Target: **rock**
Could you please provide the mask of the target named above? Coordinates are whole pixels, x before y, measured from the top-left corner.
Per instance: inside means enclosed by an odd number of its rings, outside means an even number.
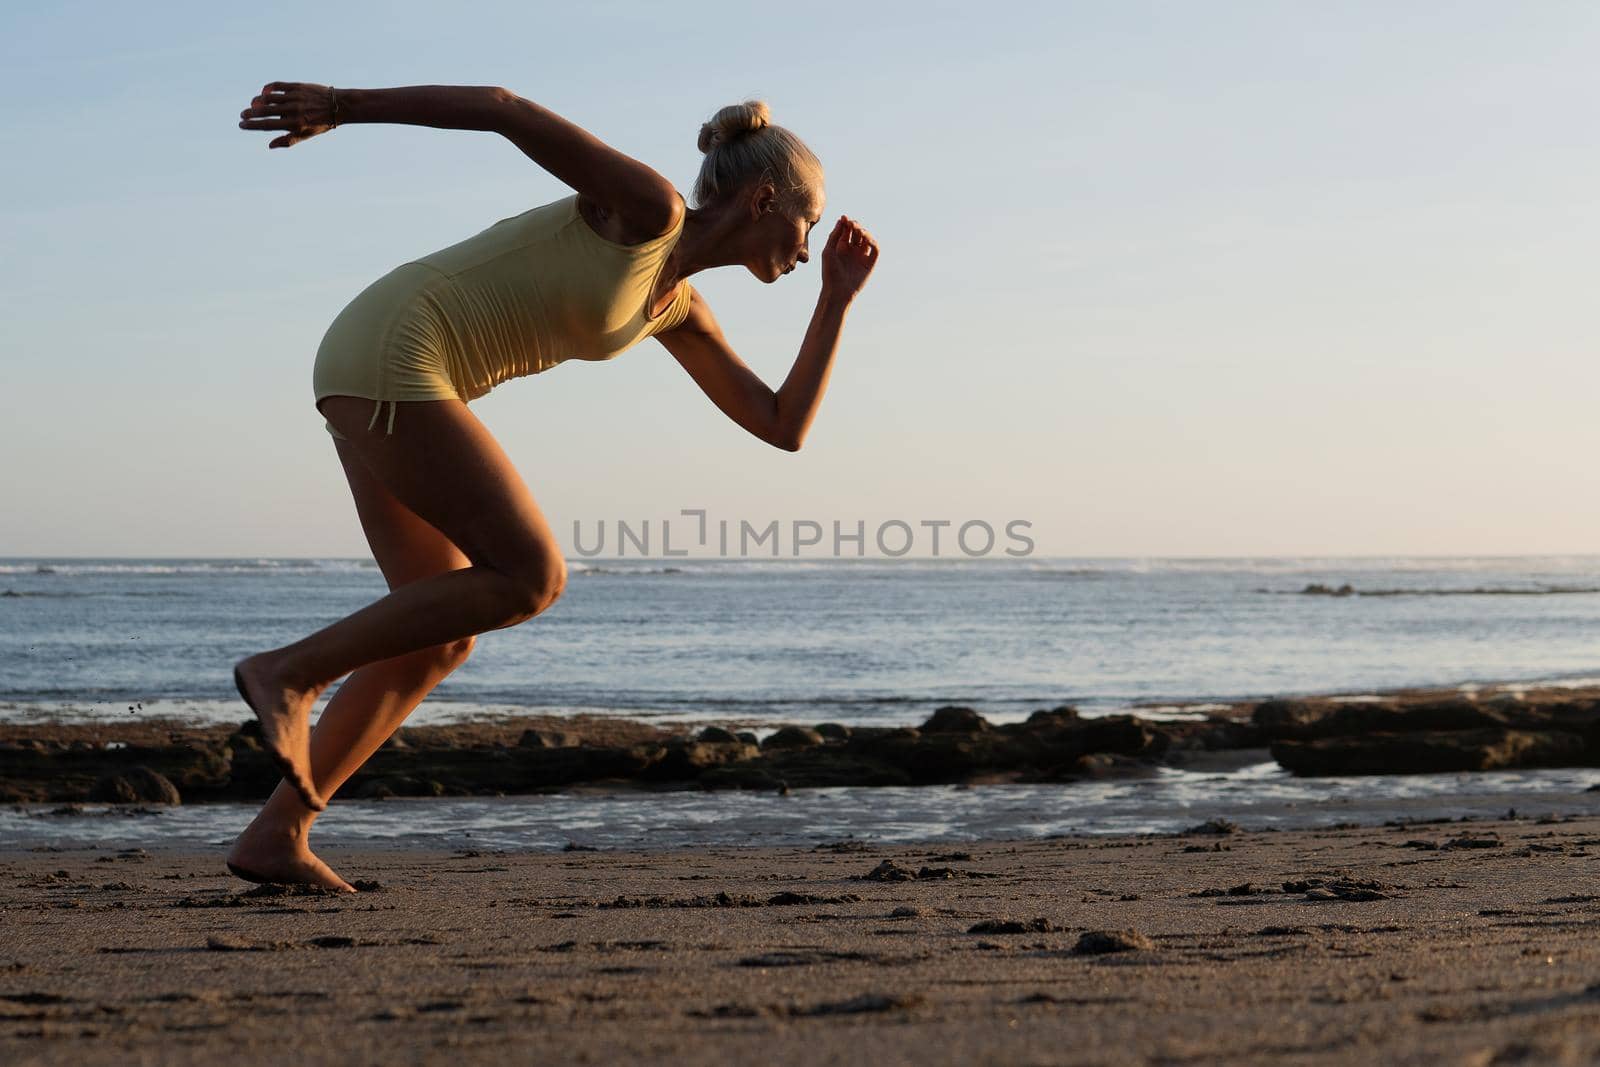
[[[1363,902],[1389,899],[1396,887],[1372,880],[1311,878],[1305,880],[1284,882],[1282,888],[1285,893],[1302,894],[1310,901],[1342,901]]]
[[[750,731],[738,731],[735,736],[738,740],[744,743],[758,746],[759,742],[757,735]]]
[[[1447,850],[1467,850],[1496,848],[1503,847],[1503,841],[1496,837],[1480,837],[1462,836],[1446,841],[1441,847]]]
[[[905,786],[913,784],[912,777],[903,770],[870,756],[855,746],[853,740],[842,743],[829,743],[802,748],[773,750],[763,753],[753,764],[764,768],[771,774],[792,784],[810,787],[871,786]]]
[[[704,727],[697,736],[696,740],[708,743],[739,743],[739,738],[734,732],[715,725]]]
[[[563,731],[547,729],[529,729],[524,731],[518,743],[519,747],[528,748],[559,748],[579,746],[583,743],[580,735]]]
[[[1266,740],[1313,740],[1380,733],[1406,733],[1436,731],[1458,731],[1513,726],[1504,705],[1481,704],[1460,698],[1403,703],[1392,701],[1335,704],[1328,702],[1273,700],[1257,705],[1252,720]],[[1536,729],[1550,725],[1533,712],[1520,712],[1521,724]]]
[[[971,934],[1004,934],[1043,933],[1052,932],[1056,928],[1046,919],[1042,917],[1024,921],[1005,919],[983,920],[970,927],[967,932]]]
[[[1076,954],[1085,955],[1097,955],[1133,951],[1147,951],[1154,950],[1156,946],[1149,938],[1135,930],[1110,930],[1088,931],[1081,935],[1072,951]]]
[[[1076,708],[1069,705],[1062,705],[1053,709],[1033,711],[1025,722],[1026,726],[1050,724],[1059,724],[1080,719],[1080,714]]]
[[[995,765],[1000,752],[1005,746],[1005,739],[994,733],[937,733],[925,735],[916,730],[893,730],[874,737],[861,730],[852,740],[849,750],[902,771],[913,784],[960,782]]]
[[[1270,700],[1257,705],[1252,714],[1252,722],[1266,740],[1289,739],[1306,739],[1318,735],[1318,729],[1323,721],[1331,716],[1333,708],[1325,706],[1315,706],[1303,701],[1279,700]]]
[[[89,796],[90,801],[117,803],[149,803],[175,805],[181,804],[181,797],[175,785],[163,775],[144,766],[135,766],[123,772],[101,778],[92,789]]]
[[[1214,818],[1181,831],[1179,836],[1211,835],[1220,836],[1231,835],[1239,831],[1238,825],[1228,820],[1220,818]]]
[[[768,791],[780,791],[788,788],[786,782],[767,768],[746,762],[717,767],[702,773],[697,780],[702,789],[714,791],[728,789]]]
[[[891,860],[885,859],[873,870],[860,877],[864,880],[884,882],[892,882],[911,881],[916,879],[916,874],[910,870],[895,863]]]
[[[134,795],[152,786],[130,779],[127,790],[115,785],[114,780],[143,770],[156,773],[190,801],[212,797],[229,784],[230,766],[222,738],[195,730],[183,736],[174,730],[170,739],[153,737],[149,731],[140,731],[136,739],[112,744],[76,739],[17,739],[0,747],[0,790],[7,799],[25,802],[82,802],[93,798],[109,802],[137,802],[176,803],[164,788],[143,798]]]
[[[846,725],[828,722],[820,724],[815,727],[816,732],[826,740],[848,740],[852,734],[851,728]]]
[[[683,781],[697,779],[707,770],[756,758],[760,755],[759,749],[734,739],[730,742],[690,741],[676,737],[667,743],[660,758],[644,770],[643,777],[649,780],[666,781]]]
[[[364,778],[352,791],[354,796],[360,799],[385,799],[391,797],[437,797],[447,795],[448,791],[442,782],[435,780],[403,775]]]
[[[790,725],[782,727],[766,738],[760,745],[763,750],[800,748],[823,744],[823,737],[819,732],[808,727]]]
[[[990,725],[981,715],[971,708],[955,706],[945,706],[937,709],[920,728],[922,733],[981,733],[991,729]]]
[[[919,995],[869,994],[860,995],[843,1001],[822,1003],[809,1008],[797,1008],[792,1010],[791,1014],[809,1016],[822,1016],[844,1014],[856,1014],[911,1010],[922,1005],[925,999]]]
[[[372,778],[364,781],[347,792],[355,799],[376,800],[383,800],[391,798],[397,795],[387,780],[380,778]]]
[[[1155,774],[1155,767],[1148,761],[1112,753],[1093,753],[1077,757],[1067,769],[1064,776],[1069,779],[1109,780],[1150,777]]]
[[[1563,731],[1532,732],[1503,729],[1479,729],[1327,738],[1313,741],[1277,741],[1270,746],[1273,757],[1288,770],[1302,776],[1429,773],[1493,770],[1511,768],[1573,766],[1589,762],[1583,737]]]

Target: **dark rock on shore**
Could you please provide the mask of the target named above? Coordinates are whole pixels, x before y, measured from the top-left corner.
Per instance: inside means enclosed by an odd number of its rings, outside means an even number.
[[[1085,717],[1069,705],[1036,711],[1023,722],[993,725],[971,707],[941,706],[919,727],[783,726],[758,745],[754,734],[713,725],[683,736],[654,725],[602,716],[544,717],[403,729],[350,780],[344,795],[366,798],[529,794],[588,784],[638,788],[750,789],[784,793],[797,788],[1020,782],[1056,783],[1147,775],[1162,765],[1225,769],[1270,756],[1298,775],[1332,775],[1487,770],[1600,764],[1600,693],[1552,691],[1479,700],[1448,692],[1402,693],[1376,698],[1272,700],[1213,711],[1206,718],[1155,722],[1132,715]],[[0,724],[0,801],[78,803],[91,800],[128,804],[262,799],[279,783],[279,770],[262,749],[257,726],[203,727],[153,720],[131,722]]]
[[[1269,741],[1288,740],[1311,740],[1378,733],[1412,733],[1430,731],[1455,731],[1502,727],[1512,725],[1513,717],[1499,709],[1463,699],[1450,699],[1403,705],[1394,702],[1334,703],[1323,701],[1273,700],[1258,705],[1253,715],[1253,722],[1263,738]]]
[[[817,731],[808,727],[790,725],[782,727],[766,738],[760,747],[769,750],[804,748],[822,744],[824,740],[823,736]]]
[[[581,735],[573,733],[544,729],[530,729],[524,731],[518,743],[521,747],[534,748],[559,748],[576,746],[582,743]]]
[[[1495,770],[1513,768],[1570,766],[1583,763],[1588,756],[1582,736],[1562,731],[1531,732],[1505,729],[1477,729],[1329,738],[1315,741],[1279,741],[1270,746],[1274,758],[1289,771],[1303,775],[1403,774]]]
[[[177,788],[168,778],[145,766],[135,766],[122,773],[103,777],[97,781],[87,797],[88,801],[130,804],[150,804],[177,805],[181,803],[181,797]]]
[[[937,709],[922,727],[922,733],[982,733],[991,730],[990,724],[977,712],[971,708],[952,706],[945,706]]]
[[[137,742],[119,741],[112,745],[74,736],[68,730],[63,737],[6,737],[0,740],[0,800],[21,801],[78,802],[94,799],[126,803],[178,803],[181,796],[199,797],[228,783],[231,762],[226,745],[216,731],[196,737],[177,732],[139,735]]]
[[[1563,695],[1546,691],[1533,700],[1507,695],[1485,700],[1436,693],[1406,694],[1371,700],[1328,698],[1265,701],[1253,709],[1252,724],[1279,764],[1300,775],[1389,774],[1474,771],[1526,768],[1600,765],[1600,702],[1591,694]]]

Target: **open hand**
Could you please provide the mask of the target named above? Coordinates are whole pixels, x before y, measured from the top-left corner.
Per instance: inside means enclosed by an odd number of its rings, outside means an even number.
[[[329,87],[310,83],[288,82],[272,82],[263,87],[262,91],[241,114],[240,129],[286,132],[269,143],[268,148],[285,148],[334,128],[333,92]]]
[[[842,215],[827,240],[822,257],[823,288],[848,299],[860,291],[878,260],[879,246],[867,231],[856,222]]]

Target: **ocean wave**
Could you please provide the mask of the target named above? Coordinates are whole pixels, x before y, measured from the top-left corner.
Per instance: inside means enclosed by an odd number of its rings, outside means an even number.
[[[1359,589],[1347,583],[1336,587],[1321,583],[1312,583],[1298,590],[1257,589],[1258,594],[1316,596],[1336,598],[1359,597],[1407,597],[1474,596],[1544,596],[1590,594],[1600,593],[1600,586],[1574,586],[1550,585],[1529,587],[1525,586],[1485,586],[1465,588],[1395,588]]]
[[[1102,558],[1038,557],[1030,565],[1042,568],[1077,567],[1089,572],[1133,574],[1197,574],[1324,575],[1328,574],[1493,572],[1533,574],[1581,574],[1600,578],[1600,555],[1559,556],[1445,557],[1351,557],[1328,556],[1306,557],[1108,557]]]
[[[683,568],[672,566],[655,567],[647,566],[634,567],[569,564],[569,570],[573,573],[588,576],[632,576],[655,575],[680,575],[686,573]]]
[[[344,559],[234,559],[200,560],[179,559],[165,560],[86,560],[8,560],[0,563],[0,575],[61,576],[124,575],[211,576],[222,574],[301,574],[362,572],[376,570],[376,563],[370,560]]]

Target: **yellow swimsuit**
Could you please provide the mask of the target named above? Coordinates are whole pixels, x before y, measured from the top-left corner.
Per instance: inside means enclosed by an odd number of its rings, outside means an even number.
[[[498,222],[470,239],[399,266],[360,293],[334,320],[319,346],[313,376],[316,402],[335,394],[375,400],[372,429],[386,401],[391,403],[387,429],[392,434],[397,401],[478,398],[506,379],[538,373],[569,359],[608,360],[649,336],[678,326],[688,313],[693,291],[683,283],[662,315],[649,319],[651,299],[665,261],[681,235],[682,220],[671,232],[630,247],[602,239],[579,215],[575,195]]]

